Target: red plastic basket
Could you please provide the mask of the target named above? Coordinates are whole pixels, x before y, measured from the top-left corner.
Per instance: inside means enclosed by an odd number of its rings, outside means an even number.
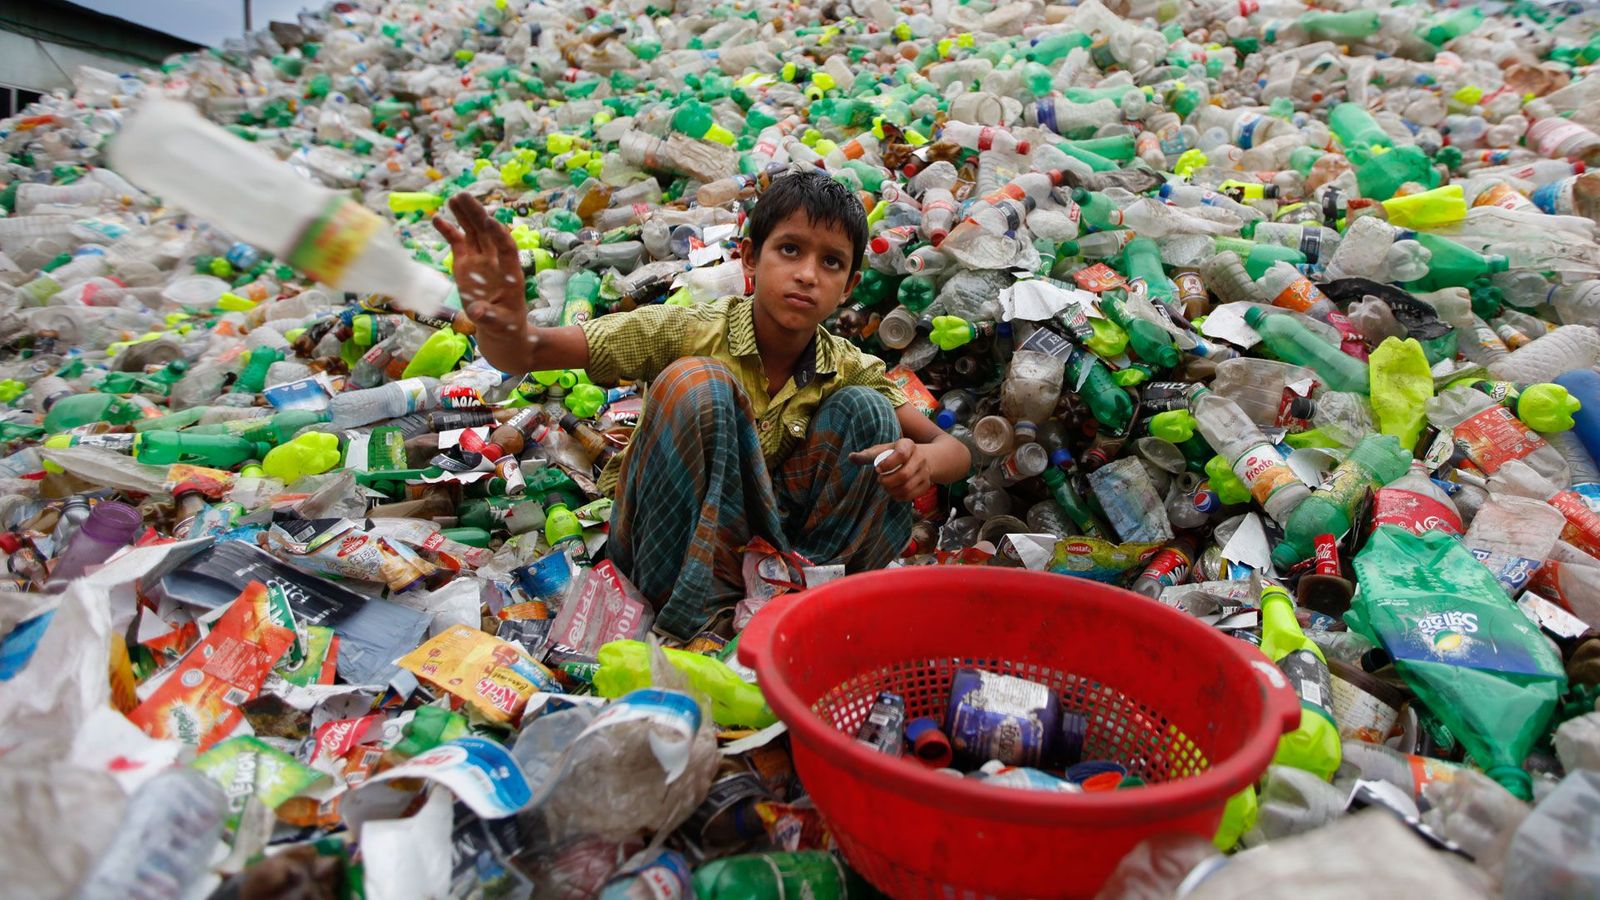
[[[1017,569],[965,567],[918,567],[863,574],[775,600],[755,617],[739,639],[739,658],[756,670],[766,700],[789,728],[797,772],[853,868],[894,897],[1045,897],[1093,895],[1126,851],[1151,834],[1179,830],[1211,837],[1229,799],[1264,772],[1281,734],[1297,726],[1301,709],[1285,678],[1259,651],[1143,596],[1085,580]],[[911,760],[886,757],[852,740],[880,690],[902,693],[911,716],[943,717],[954,671],[965,666],[1010,674],[1048,685],[1089,721],[1083,757],[1122,760],[1149,785],[1115,792],[1065,795],[993,786],[936,773]]]

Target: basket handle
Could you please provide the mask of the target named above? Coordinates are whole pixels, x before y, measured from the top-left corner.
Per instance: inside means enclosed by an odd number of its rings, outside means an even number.
[[[1299,698],[1280,669],[1257,648],[1243,641],[1229,639],[1236,645],[1235,649],[1249,666],[1257,682],[1262,688],[1265,707],[1265,717],[1268,722],[1278,722],[1282,733],[1287,734],[1299,726],[1302,712]]]
[[[804,590],[775,596],[756,613],[739,634],[737,652],[737,657],[742,664],[759,672],[770,653],[773,630],[785,609],[794,603],[795,599],[804,595]]]

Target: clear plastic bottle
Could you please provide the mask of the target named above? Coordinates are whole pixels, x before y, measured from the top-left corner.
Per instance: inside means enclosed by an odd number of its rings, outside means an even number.
[[[111,166],[134,183],[252,245],[264,249],[336,289],[379,293],[393,297],[412,308],[431,310],[439,308],[452,285],[440,272],[416,263],[381,219],[348,197],[296,175],[292,169],[201,117],[191,106],[171,101],[151,98],[129,117],[108,150]]]
[[[1503,493],[1493,495],[1479,510],[1462,541],[1496,576],[1513,598],[1523,590],[1535,571],[1549,555],[1567,522],[1562,513],[1544,502]]]
[[[1288,765],[1270,765],[1264,775],[1258,796],[1259,810],[1254,835],[1247,835],[1244,842],[1254,845],[1257,836],[1268,841],[1280,839],[1312,831],[1327,824],[1344,813],[1346,793],[1313,773]]]
[[[439,380],[429,377],[417,377],[387,383],[378,387],[341,393],[333,398],[329,408],[331,424],[336,428],[353,428],[427,409],[433,408],[438,394]]]
[[[1458,537],[1464,530],[1462,519],[1451,497],[1429,477],[1426,463],[1420,460],[1412,462],[1408,473],[1380,488],[1374,495],[1372,521],[1374,527],[1384,524],[1396,525],[1419,535],[1436,529]]]
[[[1496,379],[1524,383],[1538,383],[1547,382],[1567,372],[1590,368],[1600,361],[1600,331],[1591,325],[1563,325],[1554,331],[1536,339],[1490,365],[1490,372]]]
[[[1013,355],[1007,377],[1001,389],[1001,409],[1003,414],[1013,422],[1028,421],[1036,426],[1050,417],[1061,394],[1065,371],[1063,361],[1055,356],[1040,352],[1022,350]]]
[[[1212,391],[1234,401],[1255,424],[1265,427],[1276,425],[1286,387],[1291,384],[1302,383],[1316,378],[1316,374],[1310,369],[1284,362],[1253,357],[1238,357],[1217,363],[1215,377],[1210,387]]]
[[[1286,522],[1292,510],[1310,495],[1310,490],[1288,467],[1282,454],[1231,399],[1208,391],[1194,402],[1192,409],[1200,431],[1210,445],[1228,461],[1239,478],[1250,486],[1253,496],[1267,514],[1280,523]]]

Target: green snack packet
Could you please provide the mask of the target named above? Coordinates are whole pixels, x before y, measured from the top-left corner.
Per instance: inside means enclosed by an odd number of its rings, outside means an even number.
[[[274,809],[324,778],[324,774],[313,769],[286,753],[270,746],[254,736],[240,736],[221,742],[196,758],[191,766],[216,781],[223,789],[229,800],[230,814],[228,828],[235,828],[250,796],[256,796],[268,807]]]
[[[1511,601],[1492,572],[1454,538],[1437,530],[1419,536],[1393,525],[1381,525],[1353,563],[1360,588],[1345,619],[1350,628],[1373,640],[1393,658],[1399,674],[1444,726],[1459,739],[1469,755],[1492,778],[1523,799],[1531,799],[1531,780],[1521,765],[1547,725],[1567,684],[1561,659],[1539,630]]]

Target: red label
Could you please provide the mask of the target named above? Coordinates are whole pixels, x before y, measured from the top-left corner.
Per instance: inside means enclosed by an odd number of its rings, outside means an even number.
[[[1323,575],[1339,576],[1341,572],[1336,537],[1331,534],[1325,534],[1314,537],[1314,547],[1315,573]]]
[[[361,717],[327,722],[316,731],[316,748],[313,758],[337,758],[342,757],[355,747],[371,725],[382,717],[376,714]]]
[[[1456,426],[1454,436],[1457,443],[1465,445],[1470,459],[1483,473],[1491,475],[1507,462],[1524,458],[1548,445],[1541,437],[1526,426],[1509,410],[1502,406],[1497,405],[1486,409]]]
[[[899,387],[912,405],[926,416],[932,416],[938,408],[938,402],[915,372],[902,366],[898,366],[885,373],[888,379]]]
[[[1073,277],[1080,287],[1091,292],[1099,293],[1123,286],[1126,282],[1123,276],[1104,263],[1097,263],[1074,272]]]
[[[1571,491],[1564,491],[1551,498],[1548,503],[1563,513],[1568,523],[1562,533],[1562,538],[1592,556],[1600,557],[1600,515],[1593,511],[1579,494]]]
[[[1401,489],[1383,488],[1376,492],[1373,507],[1373,527],[1383,524],[1397,525],[1419,536],[1428,531],[1442,531],[1453,536],[1460,536],[1464,533],[1461,520],[1455,510],[1427,496]]]

